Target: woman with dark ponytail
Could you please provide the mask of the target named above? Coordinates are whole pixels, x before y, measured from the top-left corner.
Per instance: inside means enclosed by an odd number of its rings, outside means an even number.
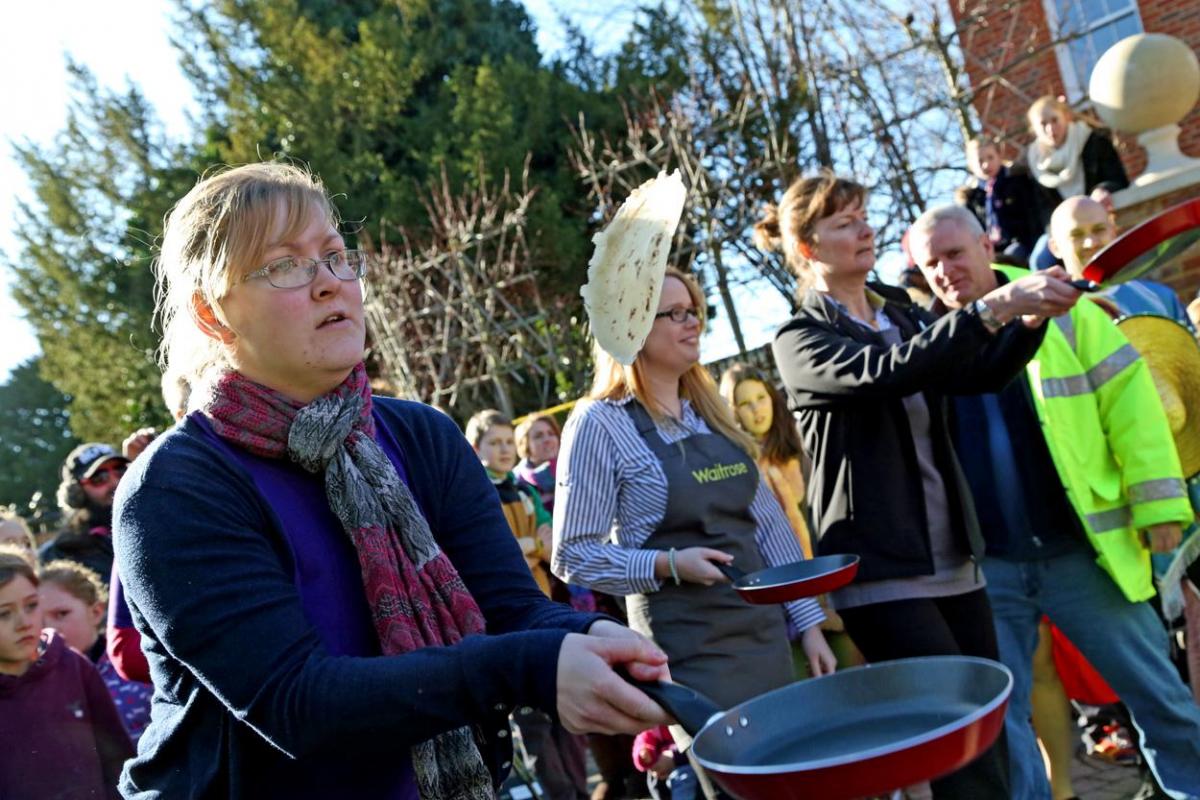
[[[867,220],[867,189],[853,181],[827,173],[797,180],[754,229],[758,246],[780,251],[805,288],[797,315],[781,328],[774,343],[774,355],[812,467],[806,493],[817,554],[852,553],[861,557],[857,580],[828,596],[853,640],[869,662],[924,655],[967,655],[998,658],[995,633],[978,561],[983,545],[971,498],[949,438],[946,394],[995,391],[1021,370],[1040,344],[1042,328],[996,322],[1063,311],[1046,275],[1011,282],[986,296],[984,307],[952,312],[939,318],[913,305],[903,290],[867,280],[875,264],[875,235]],[[934,798],[1007,798],[1007,767],[1002,740],[975,763],[932,783]]]

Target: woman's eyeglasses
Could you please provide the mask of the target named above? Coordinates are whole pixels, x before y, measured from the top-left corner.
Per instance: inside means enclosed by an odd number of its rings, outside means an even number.
[[[261,268],[244,276],[241,282],[262,277],[266,278],[271,286],[282,289],[301,288],[307,286],[313,282],[321,265],[325,265],[335,277],[343,281],[352,281],[362,278],[365,273],[367,255],[361,250],[346,250],[332,253],[323,259],[317,259],[289,256],[274,260]]]
[[[126,465],[121,464],[99,469],[91,475],[81,480],[81,483],[96,488],[106,485],[111,480],[119,480],[127,470]]]
[[[656,320],[662,318],[670,318],[672,322],[679,324],[683,323],[690,317],[697,320],[701,320],[700,312],[694,307],[682,308],[684,307],[677,307],[656,313],[654,317]]]

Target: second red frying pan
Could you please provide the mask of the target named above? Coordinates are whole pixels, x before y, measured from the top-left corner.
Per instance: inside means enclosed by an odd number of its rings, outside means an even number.
[[[850,583],[857,573],[859,559],[857,555],[840,555],[823,556],[757,571],[748,574],[731,565],[715,564],[732,582],[733,587],[743,599],[756,604],[772,604],[821,595]]]

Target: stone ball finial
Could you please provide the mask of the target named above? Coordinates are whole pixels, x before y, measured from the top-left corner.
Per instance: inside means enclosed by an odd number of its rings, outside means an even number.
[[[1097,113],[1108,126],[1127,133],[1140,133],[1176,123],[1189,113],[1200,97],[1200,64],[1195,53],[1180,39],[1165,34],[1150,33],[1133,35],[1117,42],[1103,54],[1093,69],[1089,84],[1089,94]]]

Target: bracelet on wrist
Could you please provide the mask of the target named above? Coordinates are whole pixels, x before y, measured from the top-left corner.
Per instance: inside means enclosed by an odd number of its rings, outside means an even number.
[[[677,570],[676,561],[676,548],[673,547],[668,550],[668,565],[671,576],[676,586],[681,585],[681,581]]]

